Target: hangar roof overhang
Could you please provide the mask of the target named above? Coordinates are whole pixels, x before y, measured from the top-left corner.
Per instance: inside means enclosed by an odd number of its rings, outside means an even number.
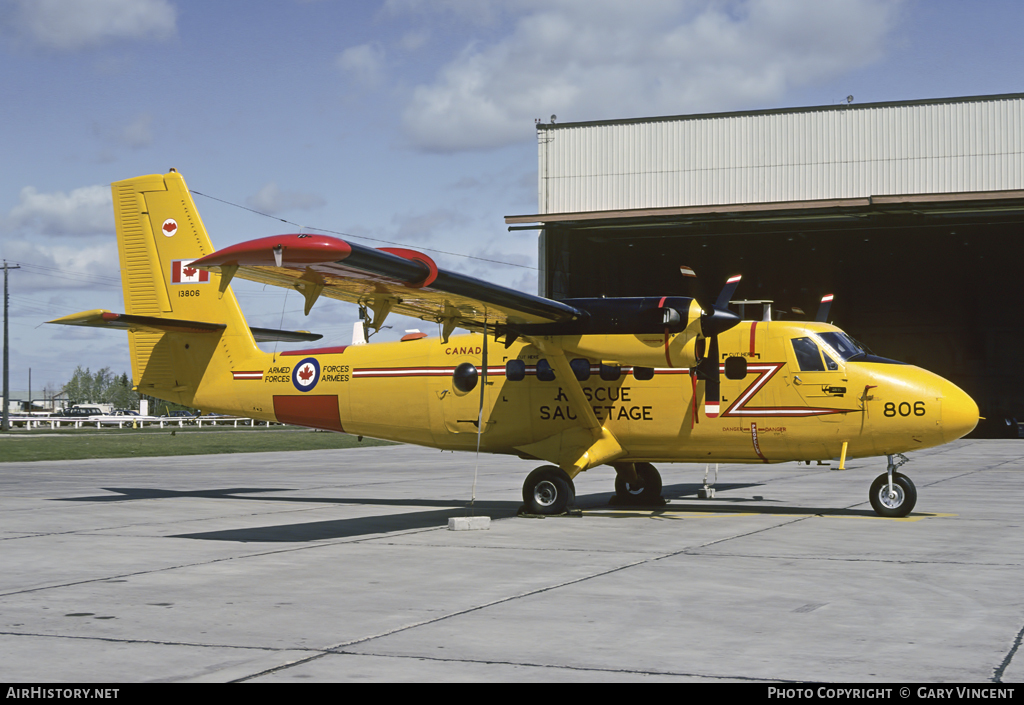
[[[887,216],[925,216],[931,219],[984,217],[998,220],[1024,218],[1024,190],[896,195],[883,195],[861,198],[709,205],[506,216],[505,221],[510,230],[538,230],[553,226],[568,230],[629,229],[648,229],[714,223],[753,224],[757,223],[783,225],[788,222],[794,225],[829,222],[839,225],[844,222],[850,225]]]

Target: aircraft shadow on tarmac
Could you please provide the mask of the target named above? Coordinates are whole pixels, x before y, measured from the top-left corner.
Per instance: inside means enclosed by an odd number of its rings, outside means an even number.
[[[330,520],[171,535],[169,538],[239,542],[278,542],[295,543],[366,536],[442,527],[447,525],[449,518],[469,515],[468,502],[461,500],[397,499],[355,497],[315,497],[267,496],[266,493],[295,491],[284,488],[243,488],[168,490],[156,488],[102,488],[115,494],[82,497],[62,498],[56,501],[107,502],[183,498],[197,498],[271,502],[431,508],[426,510]],[[686,503],[668,503],[655,506],[617,502],[613,493],[595,493],[577,496],[577,510],[584,512],[600,511],[605,516],[618,513],[625,518],[638,511],[661,515],[714,514],[771,514],[797,516],[875,516],[871,509],[800,507],[775,505],[765,506],[763,497],[757,495],[729,497],[720,494],[759,486],[760,483],[720,483],[715,486],[717,495],[714,499],[696,500],[697,493],[704,485],[693,483],[665,486],[662,495],[667,501],[678,500]],[[514,501],[479,501],[474,504],[473,513],[495,519],[516,516],[522,503]]]

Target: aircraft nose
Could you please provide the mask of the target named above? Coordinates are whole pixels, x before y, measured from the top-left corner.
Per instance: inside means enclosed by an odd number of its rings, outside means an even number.
[[[973,399],[956,385],[944,380],[942,387],[942,403],[941,410],[942,432],[944,439],[947,443],[960,438],[973,431],[979,421],[979,408]]]

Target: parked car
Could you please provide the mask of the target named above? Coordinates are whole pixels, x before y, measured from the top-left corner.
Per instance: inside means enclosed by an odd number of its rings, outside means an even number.
[[[57,417],[68,418],[86,419],[93,416],[100,416],[105,414],[99,407],[80,406],[76,406],[72,408],[66,408],[54,413],[53,416]]]
[[[195,423],[196,415],[192,412],[184,410],[172,410],[166,413],[161,414],[161,418],[166,418],[179,420],[179,421],[190,424]]]

